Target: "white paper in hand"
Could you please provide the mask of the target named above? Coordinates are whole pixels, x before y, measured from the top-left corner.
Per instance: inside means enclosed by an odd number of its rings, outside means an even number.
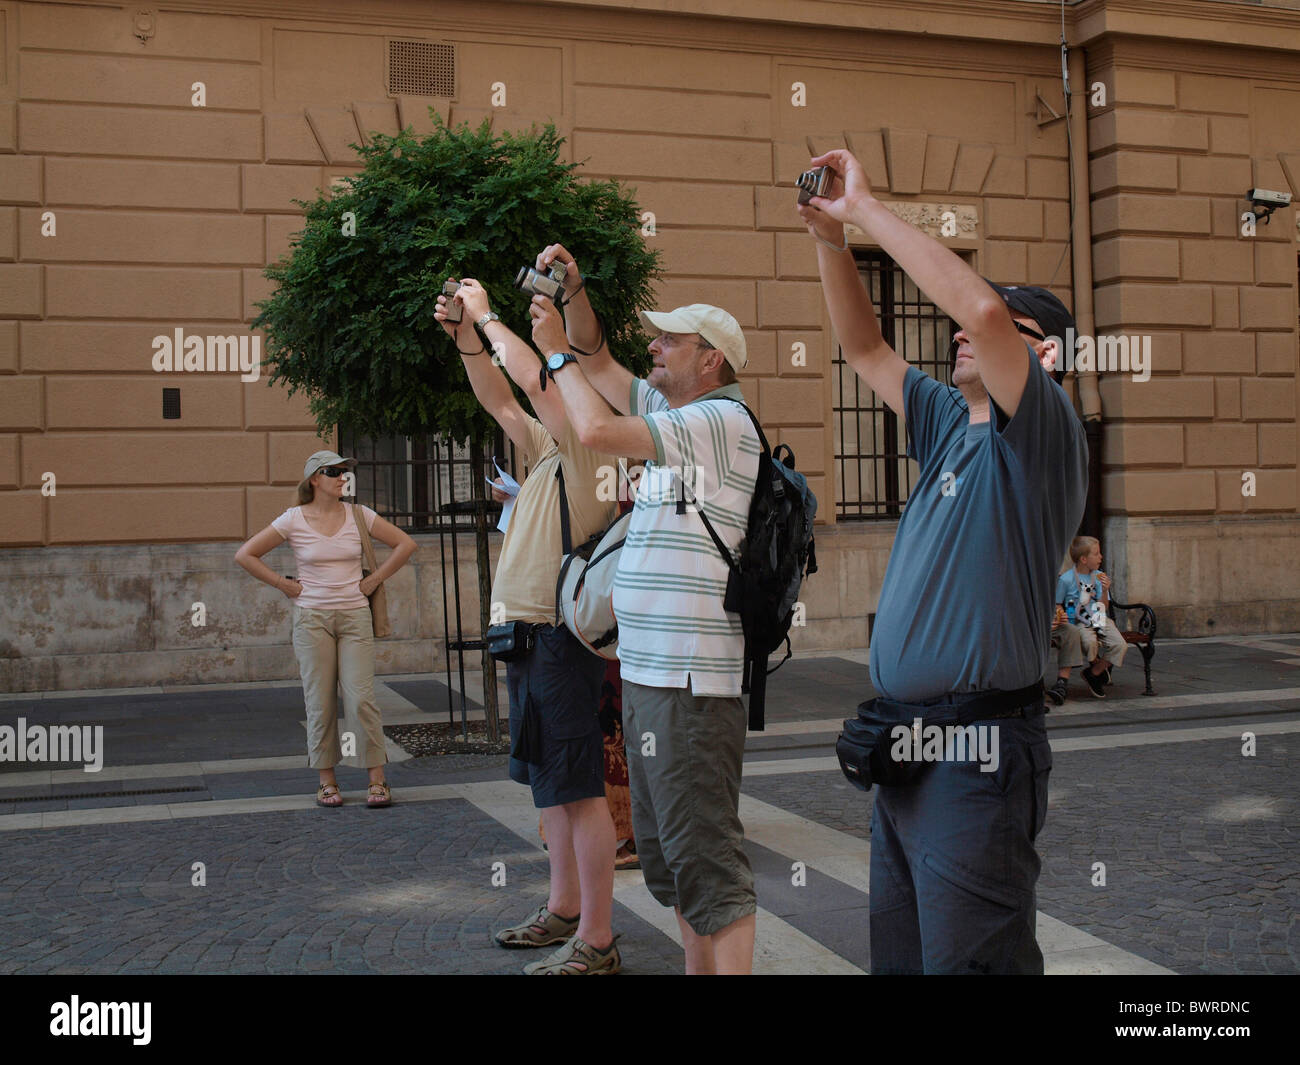
[[[501,468],[494,456],[493,462],[502,483],[498,484],[489,478],[484,478],[490,487],[502,491],[509,497],[502,505],[502,512],[497,526],[498,530],[504,533],[507,529],[512,512],[515,499],[520,491],[520,484],[507,472]]]

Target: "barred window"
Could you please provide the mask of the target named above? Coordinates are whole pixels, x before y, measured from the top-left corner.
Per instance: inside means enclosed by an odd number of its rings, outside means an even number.
[[[832,370],[837,518],[840,522],[898,518],[918,472],[916,464],[907,458],[901,421],[852,369],[837,346]],[[866,250],[855,253],[861,277],[873,302],[885,341],[906,361],[945,384],[952,384],[948,348],[956,324],[928,300],[886,253]]]
[[[359,460],[356,469],[356,501],[367,505],[398,527],[410,532],[466,530],[473,527],[474,463],[468,446],[431,434],[412,437],[366,437],[341,428],[339,434],[341,454]],[[494,477],[493,458],[520,480],[523,472],[516,469],[514,451],[499,430],[493,445],[484,455],[484,473]],[[489,509],[498,508],[489,500]]]

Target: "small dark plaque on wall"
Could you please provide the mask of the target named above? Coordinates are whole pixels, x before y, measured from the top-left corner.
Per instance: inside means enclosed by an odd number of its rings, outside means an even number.
[[[167,419],[181,419],[180,388],[163,388],[163,389],[163,409],[162,418]]]

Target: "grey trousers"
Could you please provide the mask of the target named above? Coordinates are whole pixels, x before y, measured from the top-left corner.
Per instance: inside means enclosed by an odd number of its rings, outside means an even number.
[[[374,663],[372,619],[369,605],[353,610],[317,610],[293,605],[293,644],[300,668],[306,704],[309,766],[316,769],[328,769],[340,763],[359,768],[370,768],[387,763],[381,716],[373,690]],[[350,753],[345,755],[338,728],[338,706],[337,689],[342,687],[345,728],[344,739]]]
[[[943,761],[928,765],[913,786],[879,787],[873,808],[869,880],[871,973],[876,974],[1043,974],[1044,960],[1036,940],[1036,884],[1041,866],[1034,842],[1046,819],[1051,753],[1041,712],[1028,719],[1007,718],[989,722],[998,726],[1000,755],[997,771],[984,773],[975,761]],[[910,724],[907,713],[898,720]]]
[[[1067,624],[1053,630],[1051,636],[1051,650],[1043,680],[1045,687],[1051,687],[1058,679],[1060,669],[1081,667],[1089,661],[1083,657],[1081,636],[1076,625]]]

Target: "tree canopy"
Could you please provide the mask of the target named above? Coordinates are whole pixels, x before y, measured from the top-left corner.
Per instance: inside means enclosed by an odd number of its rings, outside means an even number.
[[[647,368],[646,341],[635,312],[651,305],[653,282],[661,276],[658,254],[643,245],[638,207],[630,193],[614,181],[583,181],[577,165],[560,160],[561,139],[552,125],[524,134],[493,134],[489,125],[448,127],[435,115],[435,130],[418,138],[409,128],[394,136],[376,134],[359,151],[364,168],[312,202],[297,201],[306,211],[305,224],[286,259],[265,270],[277,287],[252,325],[265,331],[269,379],[308,393],[312,413],[323,430],[340,424],[367,436],[443,433],[453,440],[486,440],[496,426],[473,396],[459,355],[433,315],[445,279],[474,276],[484,285],[501,320],[527,341],[531,334],[527,297],[512,286],[516,273],[550,243],[560,242],[575,255],[614,356],[640,375]],[[461,341],[470,351],[481,342],[464,328]]]

